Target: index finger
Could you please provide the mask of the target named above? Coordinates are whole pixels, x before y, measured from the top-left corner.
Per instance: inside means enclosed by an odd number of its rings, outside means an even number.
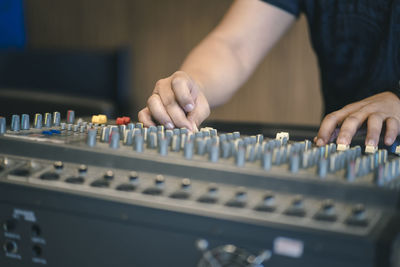
[[[195,86],[192,80],[187,75],[183,74],[178,74],[173,76],[173,78],[171,82],[171,87],[175,95],[175,97],[178,103],[182,108],[186,112],[190,112],[194,110],[197,94]]]
[[[363,106],[367,104],[361,101],[351,104],[350,104],[339,110],[331,113],[326,116],[325,117],[322,122],[319,130],[317,136],[316,142],[318,146],[320,146],[324,145],[329,141],[332,134],[337,126],[350,114],[363,107]]]

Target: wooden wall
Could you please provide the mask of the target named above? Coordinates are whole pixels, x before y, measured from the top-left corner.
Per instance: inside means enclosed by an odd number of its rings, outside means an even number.
[[[218,22],[231,3],[231,0],[66,0],[26,0],[26,14],[28,38],[28,47],[35,48],[104,49],[125,46],[131,46],[133,63],[132,78],[132,113],[135,114],[144,104],[151,92],[156,81],[173,73],[180,65],[185,56]],[[316,124],[320,121],[322,108],[316,60],[309,44],[305,19],[302,17],[265,59],[252,77],[234,97],[225,105],[214,110],[210,118],[216,119],[305,124]]]

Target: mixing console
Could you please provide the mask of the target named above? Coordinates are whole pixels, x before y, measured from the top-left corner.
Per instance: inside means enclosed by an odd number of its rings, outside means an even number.
[[[128,116],[109,121],[105,115],[96,115],[88,119],[75,118],[75,112],[70,109],[64,121],[59,112],[38,114],[31,120],[27,114],[13,115],[9,124],[0,116],[0,221],[2,225],[0,240],[3,251],[0,255],[0,266],[29,266],[33,264],[55,266],[249,266],[400,266],[400,157],[385,150],[368,147],[365,153],[360,146],[338,148],[334,143],[317,148],[308,140],[290,140],[290,133],[278,132],[275,136],[241,135],[239,131],[222,133],[207,127],[194,134],[183,128],[170,130],[160,126],[145,127],[140,123],[133,123]]]

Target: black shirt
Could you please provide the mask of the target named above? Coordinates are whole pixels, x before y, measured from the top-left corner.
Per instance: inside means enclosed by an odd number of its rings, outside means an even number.
[[[400,0],[263,0],[284,10],[296,16],[302,13],[306,15],[311,35],[312,46],[317,55],[320,69],[323,94],[326,114],[337,110],[350,103],[358,101],[372,95],[385,91],[390,91],[398,93],[400,74]]]

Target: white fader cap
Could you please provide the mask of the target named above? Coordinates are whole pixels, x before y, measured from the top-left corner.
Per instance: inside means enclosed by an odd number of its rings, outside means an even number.
[[[378,151],[378,147],[370,145],[367,145],[365,148],[365,153],[372,153],[372,154]]]
[[[398,155],[400,155],[400,145],[396,147],[395,153]]]
[[[342,144],[338,144],[337,147],[337,151],[344,151],[349,149],[349,145]]]
[[[287,138],[285,139],[289,140],[289,133],[287,132],[280,132],[276,134],[276,139],[283,140],[281,139]]]

